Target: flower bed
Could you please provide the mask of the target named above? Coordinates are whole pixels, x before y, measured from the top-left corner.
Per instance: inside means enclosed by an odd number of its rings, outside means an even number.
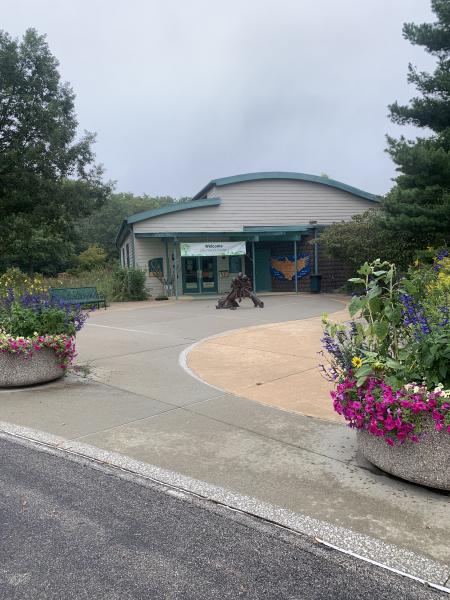
[[[334,409],[348,421],[350,426],[354,428],[367,430],[371,435],[383,439],[388,445],[392,446],[400,444],[407,440],[416,443],[420,442],[426,434],[423,427],[424,420],[429,415],[427,422],[432,421],[437,432],[445,430],[450,434],[450,393],[439,387],[432,391],[428,391],[426,386],[406,385],[397,390],[388,385],[383,381],[374,377],[368,378],[363,385],[358,386],[356,378],[349,376],[336,385],[336,390],[331,392]]]
[[[60,301],[52,300],[45,291],[36,292],[36,281],[28,285],[25,279],[23,284],[16,284],[15,288],[10,287],[3,291],[3,298],[0,294],[0,387],[22,386],[51,380],[62,376],[75,358],[75,336],[85,323],[88,314],[78,306],[72,306]],[[15,272],[16,280],[20,279]]]
[[[75,337],[63,335],[53,335],[37,336],[33,338],[11,337],[0,334],[0,352],[3,354],[16,355],[26,359],[31,359],[36,353],[45,349],[51,350],[54,354],[58,365],[60,369],[65,370],[72,362],[76,356],[75,347]]]
[[[364,287],[363,293],[354,296],[349,307],[350,315],[356,319],[344,325],[331,323],[325,319],[324,346],[328,354],[330,364],[321,370],[336,383],[331,394],[335,410],[347,420],[349,426],[358,430],[358,445],[365,457],[387,471],[412,481],[450,490],[450,327],[449,322],[450,264],[447,251],[443,251],[432,265],[416,265],[403,277],[396,277],[395,265],[377,261],[370,265],[366,263],[359,271],[360,277],[349,280]],[[434,465],[428,460],[430,447],[437,458]]]

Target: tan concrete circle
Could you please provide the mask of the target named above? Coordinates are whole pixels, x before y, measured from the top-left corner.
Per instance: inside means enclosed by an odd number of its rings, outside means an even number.
[[[241,329],[206,340],[194,346],[187,356],[187,367],[198,377],[207,383],[227,392],[285,410],[296,412],[313,417],[334,421],[342,422],[342,418],[334,412],[330,398],[331,384],[321,375],[319,364],[324,363],[324,358],[318,354],[321,349],[322,323],[320,316],[309,319],[278,323]],[[333,321],[343,321],[349,318],[346,309],[333,314]]]

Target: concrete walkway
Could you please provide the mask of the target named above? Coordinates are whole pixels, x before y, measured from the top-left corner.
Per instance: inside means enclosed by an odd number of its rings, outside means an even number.
[[[312,523],[327,523],[340,528],[343,545],[346,530],[399,547],[404,554],[403,569],[444,584],[449,576],[450,505],[448,495],[418,487],[385,475],[357,456],[354,433],[343,425],[285,411],[215,389],[190,376],[179,364],[180,354],[188,347],[206,337],[245,327],[306,319],[342,310],[342,297],[303,295],[267,298],[265,309],[254,309],[250,303],[235,311],[215,311],[213,300],[113,307],[95,312],[78,338],[79,362],[91,371],[87,378],[69,377],[62,381],[37,388],[0,392],[0,420],[50,433],[70,441],[65,446],[76,448],[82,443],[153,465],[256,500],[246,504],[255,512],[261,504],[277,506]],[[402,557],[389,546],[378,552],[378,560],[396,565]],[[367,543],[359,552],[374,557],[374,544]],[[224,366],[231,381],[235,374],[232,366]],[[321,537],[326,536],[326,525],[321,528]],[[421,556],[416,560],[411,559],[411,552]]]

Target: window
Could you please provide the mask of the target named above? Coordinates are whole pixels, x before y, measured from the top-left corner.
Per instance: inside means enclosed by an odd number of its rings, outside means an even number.
[[[242,263],[241,256],[230,256],[229,259],[229,269],[230,273],[237,273],[241,272],[242,268]]]
[[[129,267],[130,267],[130,252],[129,243],[127,243],[126,246],[126,266]]]
[[[122,267],[125,267],[126,263],[125,256],[125,249],[126,248],[122,247]]]
[[[163,265],[163,260],[162,256],[157,258],[149,259],[148,264],[149,276],[162,277],[164,276]]]

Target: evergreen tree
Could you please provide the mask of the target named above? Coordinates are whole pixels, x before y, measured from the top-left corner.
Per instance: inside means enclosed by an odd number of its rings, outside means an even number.
[[[29,271],[38,270],[54,271],[64,267],[73,251],[75,240],[74,223],[100,206],[109,194],[109,186],[102,184],[102,169],[94,164],[94,155],[92,150],[93,134],[87,133],[77,140],[77,123],[74,107],[74,94],[69,85],[61,82],[56,58],[51,54],[44,37],[30,28],[21,41],[13,39],[5,32],[0,31],[0,269],[10,266],[19,266]]]
[[[391,119],[397,124],[410,124],[431,130],[431,136],[409,141],[402,136],[399,140],[388,137],[389,151],[400,173],[396,180],[396,184],[386,198],[383,207],[387,217],[386,223],[391,230],[400,231],[409,236],[412,244],[419,248],[429,245],[437,245],[450,241],[450,0],[432,0],[432,8],[437,18],[436,22],[423,24],[404,24],[403,36],[413,44],[422,46],[437,59],[436,68],[432,74],[420,71],[409,64],[408,81],[416,86],[421,95],[412,99],[408,105],[404,106],[395,103],[390,106]]]

